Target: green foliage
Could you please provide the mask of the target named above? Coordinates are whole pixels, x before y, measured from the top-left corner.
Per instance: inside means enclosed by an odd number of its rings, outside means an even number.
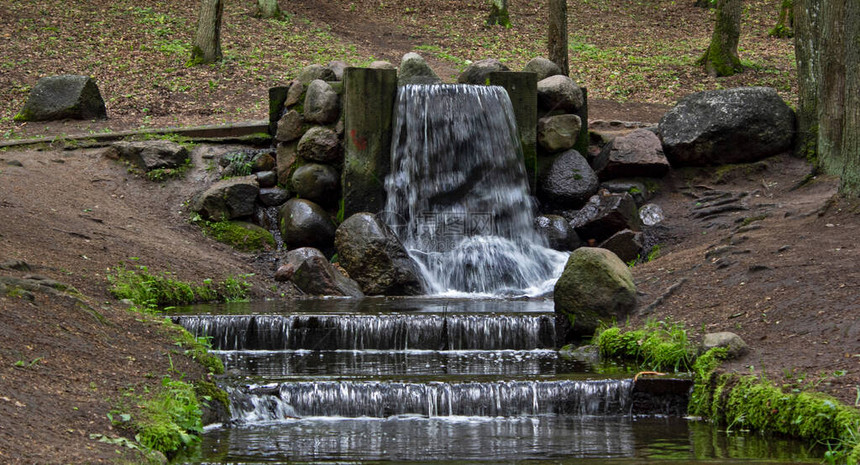
[[[262,228],[256,227],[247,223],[226,220],[215,222],[203,220],[197,216],[191,220],[200,226],[206,235],[211,237],[217,241],[221,242],[243,252],[254,252],[272,248],[276,246],[275,240],[271,233]]]
[[[138,265],[136,269],[129,269],[122,264],[107,273],[107,277],[110,287],[109,292],[118,299],[128,299],[144,310],[153,312],[157,311],[160,307],[191,304],[197,302],[209,302],[222,300],[233,301],[245,299],[251,286],[246,280],[249,275],[226,278],[223,282],[215,284],[211,279],[204,280],[203,285],[193,285],[175,279],[171,272],[163,272],[159,274],[150,273],[146,266]]]
[[[222,179],[233,177],[237,177],[251,175],[254,163],[254,159],[253,155],[246,152],[237,152],[229,154],[224,157],[227,162]]]
[[[692,367],[695,357],[695,350],[688,340],[686,331],[682,324],[660,322],[649,322],[644,329],[629,331],[623,331],[617,327],[611,327],[599,332],[596,336],[595,343],[599,348],[602,356],[623,358],[637,361],[645,369],[663,371],[669,370],[680,371],[689,371]]]
[[[146,173],[145,176],[149,181],[158,182],[163,182],[172,179],[178,179],[183,178],[191,166],[191,160],[187,160],[182,165],[176,168],[160,168],[151,170]]]
[[[223,374],[224,370],[224,366],[222,360],[208,351],[211,349],[211,341],[205,337],[195,337],[184,328],[171,322],[169,319],[165,319],[164,323],[171,333],[176,345],[180,348],[184,350],[184,354],[206,367],[209,372],[213,374]]]
[[[155,395],[141,402],[141,412],[137,418],[132,418],[133,424],[132,428],[137,432],[134,439],[147,448],[160,451],[169,457],[174,455],[179,451],[192,448],[198,444],[203,430],[201,409],[193,386],[185,382],[166,377],[162,381],[162,385]]]

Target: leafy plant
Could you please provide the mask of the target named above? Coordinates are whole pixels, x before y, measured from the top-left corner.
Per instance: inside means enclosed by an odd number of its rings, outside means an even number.
[[[595,342],[603,356],[625,358],[634,360],[640,363],[643,369],[663,371],[667,370],[682,371],[688,371],[692,368],[695,357],[695,348],[689,343],[686,330],[681,324],[660,321],[648,323],[644,329],[623,332],[621,328],[613,327],[604,329],[597,334]]]
[[[232,301],[245,299],[251,286],[246,280],[250,275],[243,275],[236,277],[229,277],[219,283],[214,283],[211,279],[207,280],[201,285],[193,285],[175,279],[171,272],[163,272],[159,274],[150,273],[146,266],[138,265],[136,269],[129,269],[122,263],[106,276],[111,286],[109,292],[118,299],[128,299],[145,311],[154,312],[163,307],[189,304],[197,302],[208,302],[222,300]]]

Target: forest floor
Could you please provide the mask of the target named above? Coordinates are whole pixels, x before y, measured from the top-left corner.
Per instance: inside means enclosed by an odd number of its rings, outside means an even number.
[[[174,273],[177,279],[195,282],[244,275],[254,287],[254,298],[275,297],[290,290],[274,286],[272,264],[213,241],[188,222],[187,200],[204,182],[200,165],[183,180],[152,184],[96,149],[63,150],[63,136],[147,127],[184,126],[266,118],[266,88],[285,82],[304,65],[339,59],[356,65],[383,58],[396,63],[409,50],[421,52],[442,77],[450,81],[466,61],[499,56],[515,69],[544,51],[542,2],[509,0],[514,28],[486,28],[483,2],[444,0],[281,2],[288,14],[283,22],[253,19],[248,2],[227,2],[224,31],[226,62],[216,66],[185,67],[195,8],[165,1],[116,0],[106,11],[102,2],[42,0],[12,3],[0,11],[0,134],[5,139],[45,136],[59,139],[52,147],[0,150],[0,261],[22,260],[30,270],[0,269],[0,277],[38,280],[45,277],[73,286],[80,293],[59,295],[49,292],[0,297],[0,463],[134,463],[133,451],[91,439],[91,434],[118,435],[106,415],[131,387],[139,392],[157,385],[163,375],[184,371],[190,380],[201,374],[153,319],[131,312],[109,295],[106,276],[120,264]],[[835,196],[837,180],[821,176],[807,180],[811,168],[803,161],[782,155],[753,165],[671,172],[655,200],[667,214],[659,233],[660,255],[633,268],[643,310],[662,297],[651,312],[631,318],[630,325],[659,320],[684,323],[695,340],[704,332],[734,331],[746,340],[752,351],[729,368],[762,374],[788,388],[821,389],[854,406],[860,386],[860,270],[856,232],[860,226],[860,205]],[[746,3],[741,53],[749,69],[737,77],[713,79],[691,64],[706,45],[713,13],[674,1],[597,0],[571,3],[572,72],[589,90],[590,119],[656,122],[676,98],[698,90],[745,85],[772,85],[790,102],[795,92],[792,40],[766,37],[776,15],[776,2],[754,0]],[[80,72],[97,77],[108,105],[109,121],[18,123],[11,121],[38,76]],[[697,211],[713,194],[732,196],[742,209],[701,219]]]

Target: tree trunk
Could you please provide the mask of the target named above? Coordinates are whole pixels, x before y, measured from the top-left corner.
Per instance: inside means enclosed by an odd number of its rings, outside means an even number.
[[[737,52],[740,33],[740,25],[742,10],[742,0],[718,0],[716,10],[716,18],[714,30],[710,44],[698,64],[704,65],[707,73],[712,76],[731,76],[743,70]]]
[[[793,0],[782,0],[779,12],[778,20],[775,26],[769,31],[769,35],[773,37],[784,38],[793,37],[794,31],[794,19]]]
[[[201,0],[197,31],[196,32],[192,49],[192,61],[202,63],[210,63],[222,60],[222,54],[220,40],[220,33],[223,10],[223,0]]]
[[[820,0],[796,0],[794,4],[796,21],[795,26],[795,50],[797,67],[798,85],[797,131],[795,139],[795,154],[813,162],[817,154],[818,120],[817,111],[817,94],[819,74],[813,61],[819,50],[818,41],[819,32]]]
[[[549,0],[548,48],[548,59],[558,65],[561,69],[564,75],[569,75],[568,41],[567,20],[567,4],[566,0]]]
[[[278,0],[257,0],[257,6],[255,16],[263,18],[273,18],[277,19],[281,17],[282,14],[278,4]]]
[[[507,5],[507,0],[491,0],[490,14],[487,19],[487,25],[489,26],[500,25],[510,29],[511,25]]]
[[[840,191],[851,196],[860,196],[860,69],[860,48],[857,43],[860,39],[860,3],[853,1],[847,2],[839,0],[795,0],[796,36],[796,53],[798,65],[799,102],[798,115],[798,151],[815,162],[817,169],[841,177]]]

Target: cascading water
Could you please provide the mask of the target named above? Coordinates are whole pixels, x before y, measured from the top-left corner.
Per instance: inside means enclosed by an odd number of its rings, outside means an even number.
[[[433,293],[440,294],[461,292],[496,295],[538,295],[548,291],[562,271],[567,255],[547,248],[545,239],[534,230],[534,208],[529,189],[512,106],[506,91],[497,86],[445,85],[406,85],[399,90],[395,114],[391,173],[386,180],[387,203],[384,217],[422,268]]]

